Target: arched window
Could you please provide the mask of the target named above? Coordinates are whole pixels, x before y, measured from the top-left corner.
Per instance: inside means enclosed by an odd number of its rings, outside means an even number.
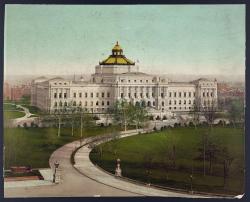
[[[176,105],[176,100],[174,100],[174,104]]]
[[[64,106],[67,106],[67,102],[64,102]]]
[[[97,107],[99,104],[97,100],[96,105]]]
[[[82,102],[80,100],[79,105],[80,106],[82,106]]]
[[[171,100],[169,100],[169,105],[171,105]]]
[[[102,106],[104,106],[104,101],[102,101]]]
[[[191,100],[189,100],[189,104],[191,104]]]
[[[62,102],[60,100],[59,106],[61,107],[62,106]]]
[[[164,101],[162,101],[162,106],[164,106]]]
[[[149,106],[151,106],[151,103],[152,102],[148,101],[147,106],[151,107]]]
[[[153,106],[155,106],[155,101],[153,101]]]
[[[76,106],[76,101],[74,101],[73,104],[73,106]]]
[[[135,104],[136,106],[140,106],[140,102],[139,104],[138,100]]]

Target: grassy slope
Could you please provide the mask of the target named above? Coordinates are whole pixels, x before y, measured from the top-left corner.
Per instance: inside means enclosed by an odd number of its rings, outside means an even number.
[[[7,169],[11,166],[22,166],[29,165],[35,168],[41,168],[49,166],[48,162],[49,158],[53,151],[65,144],[80,138],[80,130],[76,128],[75,133],[73,138],[71,135],[71,128],[62,128],[61,137],[57,136],[57,128],[30,128],[26,129],[22,128],[4,128],[4,134],[5,156],[5,167]],[[118,130],[111,127],[106,128],[95,127],[88,129],[84,130],[84,137],[92,136],[101,134],[108,133],[114,130]]]
[[[24,112],[18,111],[4,111],[4,118],[5,120],[19,118],[24,116],[26,114]]]
[[[202,176],[203,165],[203,161],[193,160],[192,159],[198,156],[197,149],[203,133],[206,131],[203,127],[196,130],[192,128],[178,128],[174,129],[158,132],[154,134],[140,135],[118,140],[101,145],[103,154],[101,158],[98,153],[92,152],[90,156],[92,160],[108,171],[114,172],[115,164],[115,159],[120,158],[124,176],[143,181],[157,184],[165,186],[172,186],[186,189],[190,189],[190,176],[193,166],[194,178],[194,189],[205,191],[224,192],[222,187],[223,183],[223,168],[221,163],[213,163],[213,176]],[[242,170],[244,165],[244,132],[242,129],[222,128],[214,128],[211,133],[212,138],[219,144],[228,147],[231,155],[234,157],[230,172],[231,177],[228,182],[227,191],[225,192],[232,193],[241,192],[243,176]],[[176,147],[176,160],[177,170],[165,170],[163,162],[170,164],[172,162],[168,157],[174,143]],[[145,159],[150,156],[153,158],[153,167],[151,176],[147,177],[145,166]]]

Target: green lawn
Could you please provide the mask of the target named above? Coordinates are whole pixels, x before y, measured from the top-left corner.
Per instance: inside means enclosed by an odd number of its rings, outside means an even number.
[[[80,133],[80,129],[75,129],[74,133],[75,133],[74,137],[71,136],[71,128],[62,128],[61,133],[61,137],[57,137],[57,129],[55,128],[4,128],[4,134],[5,156],[5,168],[8,169],[12,166],[25,166],[29,165],[33,168],[42,168],[49,167],[48,160],[53,151],[67,143],[79,139]],[[92,127],[84,130],[84,137],[86,137],[98,135],[108,133],[115,130],[119,130],[118,128],[112,127]]]
[[[4,119],[6,120],[18,118],[22,117],[26,114],[24,112],[20,111],[4,111]]]
[[[230,166],[229,175],[224,188],[224,173],[222,157],[218,154],[216,159],[212,163],[212,173],[208,175],[209,166],[209,162],[206,160],[206,169],[207,175],[203,177],[203,159],[197,159],[200,155],[198,148],[202,146],[201,141],[203,135],[208,129],[199,127],[196,131],[194,128],[177,128],[164,130],[164,131],[130,137],[102,144],[93,150],[90,155],[91,160],[106,170],[113,173],[116,166],[116,159],[120,157],[123,176],[145,182],[149,182],[154,184],[190,190],[191,185],[190,174],[193,173],[193,189],[196,190],[210,192],[236,194],[243,192],[244,166],[244,129],[214,127],[209,136],[211,140],[221,147],[227,147],[229,151],[230,156],[233,160]],[[175,147],[175,168],[173,165],[173,144]],[[146,170],[148,170],[152,173],[148,176]]]
[[[3,110],[20,110],[20,109],[16,107],[16,105],[8,103],[4,103],[3,106]]]
[[[22,106],[29,109],[30,113],[37,115],[40,115],[44,113],[40,110],[40,109],[35,106],[32,106],[28,104],[22,104]]]

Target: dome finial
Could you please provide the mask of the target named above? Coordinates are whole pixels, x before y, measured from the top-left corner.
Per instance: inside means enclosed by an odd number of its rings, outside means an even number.
[[[116,45],[119,45],[117,40]]]

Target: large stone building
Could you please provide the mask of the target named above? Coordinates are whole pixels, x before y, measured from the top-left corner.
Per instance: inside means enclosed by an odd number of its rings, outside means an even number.
[[[179,113],[185,113],[193,109],[195,101],[203,110],[211,106],[216,106],[217,102],[217,84],[216,80],[212,81],[205,79],[200,79],[189,82],[173,82],[163,76],[150,75],[139,71],[139,67],[133,62],[126,58],[121,47],[117,42],[112,50],[112,54],[106,59],[99,63],[95,68],[95,73],[91,75],[91,79],[87,81],[83,79],[77,80],[67,80],[59,77],[51,79],[41,77],[32,81],[31,99],[32,105],[36,106],[43,110],[50,112],[58,108],[71,105],[76,106],[80,106],[86,109],[90,112],[97,113],[103,113],[117,101],[123,99],[134,104],[139,103],[145,104],[151,113],[157,113],[166,114],[170,112]]]

